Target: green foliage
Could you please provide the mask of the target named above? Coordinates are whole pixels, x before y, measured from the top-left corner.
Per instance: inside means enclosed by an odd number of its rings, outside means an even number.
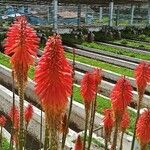
[[[143,48],[147,49],[150,49],[150,44],[148,43],[141,42],[127,39],[121,39],[123,40],[114,41],[114,43],[115,43],[127,46],[132,46],[130,47],[145,49]],[[127,43],[122,42],[125,40]],[[140,53],[139,55],[141,55]]]
[[[123,45],[127,45],[128,43],[126,39],[123,39],[123,41],[122,39],[120,43]]]
[[[117,48],[103,44],[99,44],[94,42],[93,43],[89,43],[85,42],[83,43],[82,44],[82,45],[90,48],[93,48],[105,51],[111,52],[117,54],[119,54],[127,56],[141,59],[146,60],[150,60],[150,59],[149,55],[142,53],[137,52],[129,51],[123,48]],[[129,45],[129,42],[128,43]]]
[[[103,113],[103,110],[111,107],[111,101],[101,96],[98,96],[97,99],[97,112],[102,113]],[[4,54],[0,53],[0,64],[1,64],[9,68],[11,68],[11,66],[9,62],[9,57],[6,57]],[[83,103],[82,96],[81,98],[80,92],[80,88],[76,86],[74,86],[74,98],[77,102],[82,103]],[[129,131],[133,131],[133,128],[134,122],[133,122],[135,118],[135,114],[131,111],[130,113],[132,118],[131,118],[132,120],[130,124]],[[31,79],[35,78],[34,77],[34,72],[35,68],[33,67],[31,67],[29,71],[29,74],[28,74]],[[80,59],[84,60],[83,59],[82,56]],[[126,71],[122,71],[123,74]],[[86,61],[90,62],[89,60]],[[73,56],[69,57],[72,58],[72,57]],[[70,53],[69,56],[71,55]],[[106,64],[105,65],[106,67]]]
[[[121,67],[107,63],[96,60],[81,56],[77,55],[76,57],[76,61],[80,61],[79,62],[91,65],[95,67],[97,67],[107,70],[109,70],[116,73],[125,75],[126,76],[133,77],[133,70],[123,67]],[[72,59],[73,57],[72,53],[66,53],[67,58]]]
[[[0,42],[2,42],[5,38],[5,33],[4,32],[0,32]]]
[[[138,38],[138,39],[143,41],[146,40],[146,36],[142,34],[143,35],[139,35]]]
[[[146,47],[142,44],[138,46],[140,47],[139,48],[145,49],[144,48]]]
[[[60,36],[62,36],[63,43],[66,44],[71,45],[76,44],[80,44],[84,41],[83,40],[78,38],[74,35],[68,34],[64,34]]]
[[[9,142],[4,138],[3,137],[2,150],[9,150]]]

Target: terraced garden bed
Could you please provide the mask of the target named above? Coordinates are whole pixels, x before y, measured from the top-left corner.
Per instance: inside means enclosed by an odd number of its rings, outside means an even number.
[[[150,44],[148,43],[143,42],[134,40],[122,39],[120,40],[116,40],[112,42],[112,43],[124,46],[134,48],[143,49],[146,50],[144,49],[150,50]]]
[[[108,45],[96,43],[95,42],[91,43],[84,42],[83,44],[82,42],[82,45],[90,48],[93,48],[105,51],[111,52],[117,54],[131,57],[140,59],[147,60],[149,61],[150,59],[149,55],[142,53],[137,52],[139,51],[131,51],[127,50],[124,48],[120,48]]]
[[[108,100],[108,99],[101,96],[98,96],[98,101],[97,99],[98,103],[97,108],[97,112],[102,113],[104,112],[102,110],[106,108],[110,108],[110,100]],[[78,86],[75,86],[74,89],[74,99],[79,102],[82,103],[82,99],[80,95],[80,90]],[[0,56],[1,56],[0,63],[1,64],[9,68],[10,68],[10,64],[8,59],[9,58],[4,55],[2,53]],[[133,131],[133,127],[136,114],[134,113],[136,112],[130,111],[130,115],[132,116],[131,119],[132,120],[130,124],[129,131],[131,132]],[[29,76],[32,80],[34,76],[34,67],[32,67],[29,72]]]
[[[103,62],[89,58],[82,56],[77,55],[76,58],[77,61],[87,64],[91,65],[95,67],[97,67],[108,70],[121,74],[125,75],[126,76],[133,77],[133,70],[123,67],[116,66],[105,62]],[[73,57],[72,53],[66,53],[66,57],[70,59],[74,58]]]

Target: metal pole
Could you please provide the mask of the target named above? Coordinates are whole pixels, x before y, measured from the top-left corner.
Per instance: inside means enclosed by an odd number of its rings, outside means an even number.
[[[103,7],[100,7],[99,10],[99,20],[102,21],[103,13]]]
[[[150,0],[148,2],[148,24],[150,24]]]
[[[47,13],[48,25],[50,22],[50,12],[51,14],[50,8],[52,7],[48,6],[48,13]]]
[[[54,30],[57,34],[58,30],[58,0],[55,0],[53,1],[54,5],[53,3],[54,7]]]
[[[78,15],[77,13],[78,19],[78,23],[77,21],[78,25],[78,29],[80,27],[81,21],[81,4],[79,2],[78,7]]]
[[[116,26],[118,26],[119,16],[119,6],[117,6],[117,10],[116,17]]]
[[[131,16],[130,25],[133,25],[134,15],[135,6],[133,5],[131,5]]]
[[[86,5],[85,16],[85,24],[89,23],[88,22],[88,5]]]
[[[109,26],[113,26],[113,10],[114,2],[112,0],[109,5]]]

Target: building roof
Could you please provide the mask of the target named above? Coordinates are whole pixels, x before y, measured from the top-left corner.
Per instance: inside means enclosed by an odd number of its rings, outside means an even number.
[[[88,5],[93,4],[104,5],[108,5],[110,1],[114,1],[115,4],[129,4],[136,3],[134,4],[143,3],[148,3],[149,0],[58,0],[59,3],[72,4],[79,4],[77,3],[86,4],[90,4]],[[2,5],[8,5],[6,4],[17,5],[15,4],[19,5],[24,4],[24,5],[31,4],[29,5],[42,4],[49,4],[54,0],[41,0],[43,1],[39,0],[24,0],[20,1],[14,0],[1,0],[0,3]]]

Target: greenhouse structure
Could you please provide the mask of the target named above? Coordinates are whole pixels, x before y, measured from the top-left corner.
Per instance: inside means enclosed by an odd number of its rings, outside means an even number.
[[[0,0],[0,150],[150,150],[150,0]]]

